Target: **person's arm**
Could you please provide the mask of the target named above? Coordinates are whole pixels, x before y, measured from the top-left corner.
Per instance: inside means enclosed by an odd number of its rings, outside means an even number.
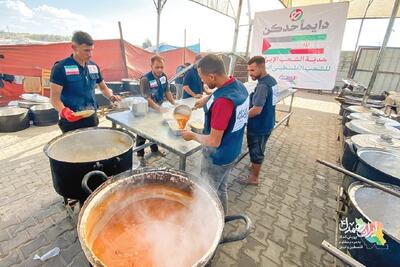
[[[61,93],[66,80],[65,72],[63,70],[63,66],[58,63],[56,63],[53,67],[51,71],[50,80],[50,102],[56,110],[60,113],[65,107],[61,100]]]
[[[254,106],[251,108],[250,108],[248,116],[250,118],[252,118],[260,114],[263,108],[264,107]]]
[[[169,90],[167,91],[166,92],[166,97],[169,102],[173,105],[177,105],[176,104],[175,100],[171,92]]]
[[[220,146],[224,130],[216,130],[212,128],[211,127],[211,131],[209,135],[204,135],[195,133],[191,131],[183,131],[182,133],[182,137],[187,141],[194,140],[198,142],[203,145],[211,147],[215,147],[215,148]]]
[[[140,90],[143,97],[147,99],[148,103],[148,106],[158,112],[161,112],[161,108],[151,97],[150,86],[149,82],[145,76],[140,79]]]
[[[214,104],[212,108],[211,129],[210,134],[206,135],[199,134],[189,131],[183,131],[182,136],[185,140],[189,141],[190,140],[194,140],[198,142],[203,145],[211,147],[219,147],[223,136],[224,132],[227,128],[234,111],[234,105],[232,101],[227,99],[218,99]]]
[[[197,109],[202,108],[208,101],[211,95],[207,95],[209,96],[206,96],[200,99],[195,102],[195,106],[193,106]]]
[[[112,90],[108,88],[108,87],[105,83],[103,79],[100,83],[98,83],[100,91],[101,91],[103,95],[111,101],[113,102],[117,101],[121,101],[121,97],[117,95],[114,95]]]
[[[65,107],[61,100],[61,93],[63,88],[64,87],[55,83],[51,82],[50,85],[50,102],[53,106],[58,112],[61,112]]]
[[[182,89],[190,95],[195,98],[201,98],[202,96],[201,94],[197,94],[192,91],[188,85],[184,85]]]
[[[259,84],[258,86],[257,84],[257,89],[254,94],[252,100],[253,107],[250,108],[248,117],[251,118],[255,117],[261,113],[264,106],[266,102],[266,99],[268,95],[268,87],[263,84]]]
[[[182,89],[192,97],[199,98],[201,98],[202,95],[201,94],[197,94],[192,91],[189,85],[192,84],[193,80],[193,76],[191,71],[189,71],[184,75],[183,85]]]

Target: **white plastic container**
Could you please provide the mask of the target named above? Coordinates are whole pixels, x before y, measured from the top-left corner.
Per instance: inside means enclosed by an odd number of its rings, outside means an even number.
[[[141,97],[133,97],[131,102],[129,103],[131,104],[130,107],[135,116],[144,116],[147,114],[148,110],[148,102],[145,98]]]

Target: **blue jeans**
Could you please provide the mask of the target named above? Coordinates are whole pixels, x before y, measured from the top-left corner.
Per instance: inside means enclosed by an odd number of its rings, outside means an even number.
[[[225,214],[227,214],[228,204],[228,196],[227,191],[229,175],[234,163],[234,162],[228,165],[217,165],[213,164],[211,159],[203,155],[201,165],[201,178],[207,178],[210,185],[216,192],[220,200],[224,210]]]

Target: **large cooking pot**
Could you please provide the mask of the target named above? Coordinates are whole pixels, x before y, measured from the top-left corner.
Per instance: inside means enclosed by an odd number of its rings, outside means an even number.
[[[379,121],[387,125],[391,126],[396,127],[400,126],[400,123],[394,120],[383,116],[383,114],[379,113],[357,113],[355,112],[348,115],[348,120],[352,120],[355,119],[360,120]]]
[[[342,159],[341,160],[342,166],[346,169],[350,171],[355,171],[356,166],[358,161],[357,158],[357,157],[353,143],[351,140],[352,139],[346,139],[344,143]]]
[[[104,172],[108,175],[114,175],[132,168],[132,156],[133,138],[127,133],[122,130],[108,128],[95,127],[91,128],[87,128],[69,132],[55,138],[45,145],[44,153],[49,157],[53,184],[55,191],[65,198],[76,199],[82,202],[86,199],[86,195],[81,188],[81,182],[85,174],[93,170],[100,170]]]
[[[30,122],[28,113],[28,109],[23,108],[9,107],[3,107],[5,108],[0,108],[0,132],[14,132],[26,129],[30,126]]]
[[[382,223],[383,229],[383,239],[379,239],[379,241],[371,242],[374,238],[380,237],[378,232],[368,230],[374,230],[374,224],[368,228],[368,225],[364,228],[360,225],[358,229],[365,229],[362,233],[357,234],[349,241],[357,242],[363,246],[358,248],[348,249],[348,252],[358,261],[367,266],[373,266],[398,267],[400,263],[400,198],[394,196],[381,190],[359,182],[351,184],[349,191],[349,198],[350,202],[348,206],[347,219],[349,223],[353,224],[354,229],[356,220],[362,219],[365,223],[370,223],[374,221]],[[382,184],[396,191],[400,191],[400,187],[387,184]]]
[[[58,113],[50,103],[44,103],[46,104],[35,105],[30,108],[31,113],[32,111],[32,116],[33,124],[37,126],[46,126],[53,125],[57,123],[59,119],[59,117]]]
[[[216,194],[210,187],[188,173],[165,169],[145,169],[128,172],[112,177],[98,187],[86,200],[80,212],[77,229],[80,243],[87,258],[93,266],[163,266],[167,267],[194,266],[204,266],[211,260],[219,244],[237,241],[246,238],[250,233],[252,226],[250,219],[244,215],[224,216],[223,208]],[[222,237],[224,223],[234,220],[243,220],[245,224],[245,230],[238,234]],[[100,172],[96,171],[87,174],[81,183],[88,193],[92,191],[88,185],[93,178],[98,181],[101,176],[105,181],[108,177]]]
[[[361,134],[368,134],[389,135],[393,138],[400,139],[400,130],[396,128],[386,124],[385,121],[382,121],[378,119],[377,121],[361,120],[352,120],[349,122],[345,124],[346,128],[350,131],[354,133]]]
[[[388,150],[373,148],[365,148],[357,150],[357,154],[359,159],[356,170],[356,173],[369,179],[378,182],[386,183],[395,185],[400,186],[400,153],[398,153]]]

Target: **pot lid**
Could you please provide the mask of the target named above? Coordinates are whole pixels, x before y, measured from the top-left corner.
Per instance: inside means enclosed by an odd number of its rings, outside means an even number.
[[[354,120],[352,119],[367,120],[374,121],[378,120],[388,125],[393,126],[395,127],[400,126],[400,123],[392,119],[385,117],[380,116],[377,114],[369,113],[363,112],[365,113],[359,113],[353,112],[348,115],[349,119]]]
[[[374,111],[378,111],[374,108],[372,107],[375,105],[372,105],[368,104],[367,106],[355,105],[350,106],[346,108],[347,110],[351,112],[364,113],[372,113]]]
[[[385,135],[389,135],[393,138],[400,139],[400,130],[397,129],[381,121],[375,122],[377,121],[364,120],[360,120],[356,119],[358,120],[352,120],[347,124],[350,129],[357,133],[362,134],[370,134]]]
[[[0,108],[0,116],[4,117],[9,116],[14,116],[23,114],[28,112],[28,109],[16,107],[3,107],[5,108]]]
[[[387,175],[400,179],[400,153],[393,152],[393,151],[377,149],[365,148],[367,149],[359,149],[357,152],[358,157],[365,163],[370,166],[374,168]]]
[[[349,101],[350,103],[350,101],[354,102],[358,102],[361,103],[363,99],[362,97],[352,96],[344,96],[345,100],[345,102]],[[373,99],[369,99],[368,98],[367,103],[372,104],[379,105],[383,105],[383,102],[380,100]]]
[[[400,241],[400,198],[397,197],[371,186],[359,183],[355,183],[350,189],[349,192],[351,201],[362,214],[371,221],[381,222],[383,225],[383,229],[385,232]],[[400,192],[400,187],[388,184],[382,184],[391,189]]]
[[[357,147],[362,148],[378,148],[382,149],[387,148],[399,148],[400,150],[400,140],[398,139],[394,139],[389,136],[382,135],[382,136],[374,134],[358,134],[351,137],[351,140]]]

